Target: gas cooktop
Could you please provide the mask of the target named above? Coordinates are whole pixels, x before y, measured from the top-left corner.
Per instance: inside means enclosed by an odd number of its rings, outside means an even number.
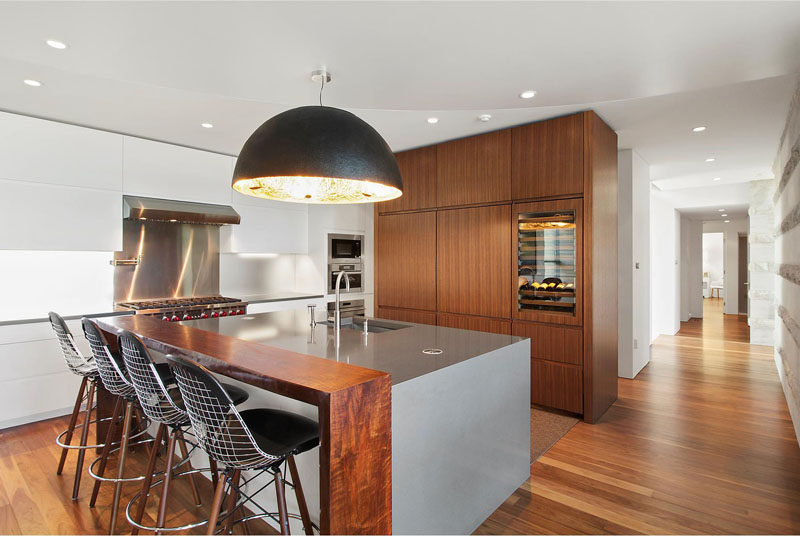
[[[246,314],[247,304],[240,299],[221,296],[204,296],[198,297],[145,300],[117,303],[118,307],[132,310],[138,315],[161,315],[164,321],[176,321],[241,315]]]
[[[210,305],[240,303],[241,299],[219,296],[207,296],[203,297],[197,297],[138,301],[118,303],[117,306],[134,310],[169,309],[204,306]]]

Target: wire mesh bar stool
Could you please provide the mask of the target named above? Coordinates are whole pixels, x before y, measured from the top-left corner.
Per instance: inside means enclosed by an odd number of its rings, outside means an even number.
[[[188,475],[195,503],[198,507],[201,503],[194,478],[196,473],[205,469],[189,469],[178,473],[174,471],[185,463],[190,464],[190,454],[183,434],[185,429],[190,427],[190,422],[177,388],[174,384],[170,387],[165,383],[144,343],[133,332],[123,331],[119,336],[119,344],[129,378],[134,387],[141,406],[146,416],[159,425],[155,440],[158,445],[169,429],[166,468],[164,474],[163,485],[155,528],[142,525],[142,519],[150,490],[163,481],[152,484],[157,452],[152,450],[141,491],[134,496],[126,509],[126,515],[130,524],[134,527],[133,534],[137,534],[139,529],[162,532],[167,531],[187,530],[206,524],[207,519],[176,527],[165,527],[166,509],[171,482],[176,476]],[[222,385],[235,404],[240,404],[247,400],[248,395],[245,391],[234,386]],[[209,458],[211,474],[215,485],[217,480],[217,467],[213,458]],[[182,458],[177,464],[173,463],[176,443],[180,449]],[[136,504],[136,512],[131,515],[131,508]]]
[[[160,447],[152,440],[139,438],[146,436],[148,420],[142,414],[134,388],[123,371],[121,359],[112,353],[104,336],[94,322],[87,318],[82,318],[82,324],[84,333],[92,351],[101,381],[107,390],[118,397],[112,416],[105,443],[101,455],[90,464],[89,473],[96,480],[94,486],[89,506],[94,507],[97,499],[101,482],[115,482],[111,516],[109,527],[109,534],[114,534],[116,526],[119,504],[123,483],[143,480],[146,476],[125,477],[124,472],[126,457],[130,447],[139,444],[152,443],[151,451]],[[104,477],[105,470],[110,454],[119,451],[119,463],[116,477]],[[120,417],[123,419],[121,440],[117,449],[112,449]],[[135,414],[140,428],[137,432],[133,431],[132,422]]]
[[[69,450],[78,450],[78,455],[73,487],[72,499],[77,501],[81,480],[86,450],[90,449],[103,448],[103,444],[87,444],[90,425],[106,419],[91,419],[94,408],[97,381],[99,377],[98,370],[93,357],[83,356],[76,344],[72,334],[63,318],[55,312],[48,312],[49,320],[58,340],[66,364],[70,371],[82,378],[71,416],[67,428],[57,436],[56,442],[62,449],[57,471],[58,476],[62,474]],[[80,442],[76,445],[71,444],[76,429],[81,429]],[[84,411],[85,415],[82,424],[78,424],[78,420],[84,400],[86,404]]]
[[[289,517],[301,520],[306,534],[312,534],[315,527],[311,522],[294,457],[319,445],[319,431],[317,422],[302,416],[279,410],[260,408],[239,412],[222,386],[209,371],[180,357],[168,355],[167,359],[171,366],[197,441],[210,457],[225,467],[224,476],[217,483],[206,534],[214,534],[219,521],[226,532],[230,532],[237,510],[242,509],[242,518],[235,522],[245,522],[251,519],[270,518],[278,523],[282,534],[289,534]],[[275,484],[278,509],[277,515],[263,509],[253,498],[273,482]],[[300,511],[299,515],[287,513],[285,488],[287,484],[294,488]],[[253,493],[245,493],[246,485],[265,472],[273,478]],[[281,465],[287,465],[292,477],[291,483],[285,481]],[[244,515],[245,504],[261,512],[251,515]],[[243,470],[254,470],[255,474],[248,479],[242,480]],[[229,488],[227,506],[223,506],[226,484]]]

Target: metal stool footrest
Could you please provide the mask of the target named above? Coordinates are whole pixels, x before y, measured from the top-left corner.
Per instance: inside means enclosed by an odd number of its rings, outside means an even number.
[[[63,442],[63,437],[71,431],[68,428],[59,434],[56,439],[56,444],[62,448],[79,450],[84,449],[98,449],[106,446],[102,443],[93,445],[68,444]],[[94,419],[89,422],[89,425],[110,421],[113,417],[107,417],[99,419]],[[79,423],[74,426],[72,433],[84,426],[84,423]]]
[[[153,532],[163,532],[189,530],[208,524],[208,518],[192,523],[180,526],[168,527],[161,527],[149,526],[135,522],[132,518],[131,508],[137,504],[142,493],[140,489],[131,499],[126,508],[125,513],[128,522],[132,527]],[[198,468],[174,473],[173,478],[178,478],[182,476],[207,472],[212,472],[211,468]],[[163,483],[163,478],[151,484],[149,491]],[[188,461],[190,458],[185,458],[175,466],[177,467]],[[163,471],[156,474],[164,475]]]
[[[96,480],[104,482],[131,482],[140,481],[144,479],[146,475],[142,475],[120,479],[115,477],[107,477],[98,475],[95,470],[95,465],[103,459],[101,456],[93,460],[88,469],[88,473]],[[142,441],[137,441],[129,443],[129,448],[150,443],[154,443],[154,438],[150,438]],[[120,451],[120,446],[117,447],[109,451],[109,456]],[[132,439],[141,436],[148,431],[144,430],[131,437]]]

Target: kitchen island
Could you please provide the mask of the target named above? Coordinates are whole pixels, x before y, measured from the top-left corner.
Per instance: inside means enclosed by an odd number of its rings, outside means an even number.
[[[199,320],[171,324],[144,317],[100,319],[101,327],[111,333],[130,328],[157,352],[183,355],[217,372],[245,383],[252,396],[245,407],[273,406],[318,418],[322,441],[316,458],[311,452],[297,459],[313,518],[317,511],[323,533],[470,533],[530,476],[530,340],[516,337],[432,326],[370,319],[366,333],[361,325],[345,326],[337,335],[332,327],[321,321],[312,326],[307,309]]]

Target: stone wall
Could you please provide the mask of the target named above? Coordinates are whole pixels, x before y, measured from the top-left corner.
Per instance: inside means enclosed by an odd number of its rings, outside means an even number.
[[[775,280],[775,321],[774,342],[776,363],[797,436],[800,442],[800,164],[800,96],[800,82],[793,95],[785,128],[780,140],[774,168],[776,184],[773,196],[774,210],[775,254],[774,260]]]
[[[775,180],[750,181],[749,190],[749,239],[750,255],[748,269],[749,273],[748,282],[750,343],[754,344],[774,346],[775,315],[775,271],[774,267],[775,251],[775,233],[773,200],[776,182]]]

